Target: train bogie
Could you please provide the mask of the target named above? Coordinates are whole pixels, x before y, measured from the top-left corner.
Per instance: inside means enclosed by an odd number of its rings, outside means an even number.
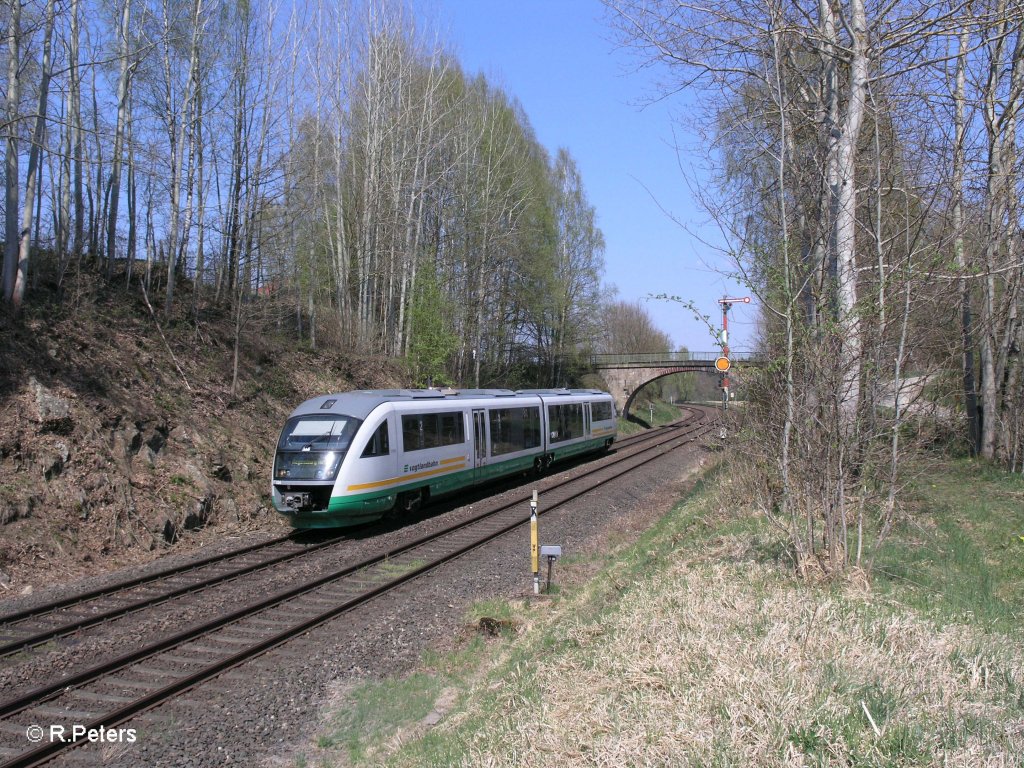
[[[342,393],[311,399],[292,412],[278,442],[272,481],[272,495],[275,506],[297,528],[341,527],[374,521],[392,510],[412,512],[429,498],[451,493],[494,479],[548,465],[568,457],[609,447],[617,431],[611,395],[593,390],[473,390],[447,393],[434,390],[389,390]]]

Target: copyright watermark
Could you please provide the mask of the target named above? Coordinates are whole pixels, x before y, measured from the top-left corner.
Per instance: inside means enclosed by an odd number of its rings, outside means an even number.
[[[79,742],[102,743],[112,744],[119,743],[131,744],[137,742],[137,731],[133,728],[108,728],[102,725],[97,728],[91,728],[77,724],[70,726],[53,724],[46,726],[33,724],[26,727],[25,735],[28,741],[32,743],[48,742],[71,743]]]

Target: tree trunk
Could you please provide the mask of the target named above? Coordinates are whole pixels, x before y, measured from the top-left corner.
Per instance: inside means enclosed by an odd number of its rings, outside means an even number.
[[[954,252],[959,273],[966,276],[967,268],[965,253],[963,206],[963,193],[965,166],[966,121],[965,117],[967,52],[969,47],[969,33],[963,30],[959,36],[959,48],[956,65],[954,101],[953,191],[952,224],[954,232]],[[960,315],[962,350],[962,376],[964,399],[964,406],[968,424],[968,437],[971,455],[980,453],[981,441],[975,374],[974,346],[972,326],[971,294],[969,282],[964,278],[960,288]]]
[[[115,130],[110,183],[110,199],[107,222],[107,279],[112,278],[116,249],[116,232],[120,193],[123,146],[123,136],[125,131],[129,81],[129,31],[131,7],[131,0],[124,0],[121,17],[119,54],[120,58],[120,71],[117,89],[117,118]]]
[[[864,116],[868,78],[868,43],[864,0],[852,0],[849,9],[849,30],[851,35],[850,70],[846,108],[841,120],[837,151],[836,219],[835,223],[836,243],[838,318],[841,333],[839,407],[845,429],[852,430],[858,412],[860,399],[861,330],[857,315],[857,267],[856,263],[857,193],[856,180],[857,144]]]
[[[31,232],[37,180],[37,171],[40,161],[46,121],[49,84],[52,75],[51,62],[51,44],[55,13],[53,0],[48,0],[46,7],[42,65],[37,116],[29,158],[18,267],[11,297],[12,303],[17,310],[23,302],[26,287],[32,242]]]
[[[5,247],[3,267],[3,299],[9,303],[13,298],[18,262],[20,241],[18,219],[20,204],[18,130],[19,118],[18,109],[20,94],[20,75],[19,71],[21,32],[20,26],[21,0],[10,0],[11,14],[7,33],[8,56],[7,113],[7,135],[5,165]]]

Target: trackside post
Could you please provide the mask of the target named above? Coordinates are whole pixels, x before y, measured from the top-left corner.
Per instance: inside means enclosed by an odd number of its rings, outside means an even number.
[[[539,560],[538,537],[538,516],[537,512],[538,504],[538,492],[535,488],[532,494],[530,523],[531,545],[531,566],[533,574],[534,594],[538,596],[540,589]]]

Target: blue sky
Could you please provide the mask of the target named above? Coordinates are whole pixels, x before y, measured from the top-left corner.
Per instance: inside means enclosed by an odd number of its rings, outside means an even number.
[[[750,292],[722,276],[731,267],[715,249],[700,241],[721,242],[717,229],[695,202],[690,186],[704,160],[699,152],[675,150],[675,144],[692,147],[699,140],[672,118],[687,111],[687,94],[642,107],[657,91],[658,70],[638,70],[635,53],[618,48],[599,0],[433,0],[431,5],[442,32],[467,73],[481,72],[521,102],[540,141],[553,154],[560,145],[567,148],[576,160],[607,243],[605,281],[618,287],[619,298],[631,301],[662,292],[692,300],[719,325],[721,315],[716,300],[725,294],[742,297]],[[647,301],[646,305],[657,326],[670,335],[675,344],[698,352],[715,348],[706,326],[694,319],[688,310],[673,302]],[[738,308],[729,315],[730,345],[735,349],[749,345],[757,310],[752,305]],[[668,210],[685,228],[664,213]]]

